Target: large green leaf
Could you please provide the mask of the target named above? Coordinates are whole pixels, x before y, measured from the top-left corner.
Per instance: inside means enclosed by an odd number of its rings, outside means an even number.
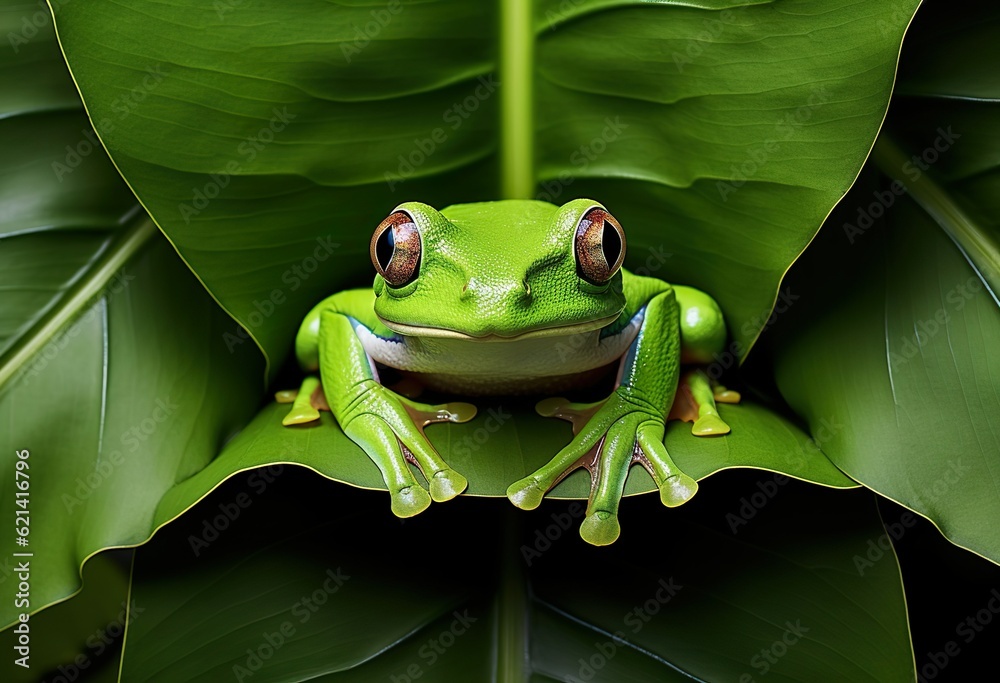
[[[914,671],[898,564],[877,545],[884,535],[870,494],[822,492],[807,484],[787,484],[752,524],[733,536],[724,518],[753,487],[746,477],[732,477],[699,504],[668,512],[649,496],[635,513],[648,523],[612,548],[593,549],[577,538],[571,523],[583,505],[553,503],[534,513],[517,512],[495,501],[459,500],[460,513],[396,521],[361,493],[330,496],[328,482],[287,472],[264,493],[229,485],[138,552],[131,594],[147,611],[129,629],[123,660],[123,680],[377,681],[665,681],[810,680],[913,681]],[[191,543],[216,524],[208,548]]]
[[[171,0],[153,3],[100,1],[59,6],[60,41],[101,138],[141,201],[215,297],[258,340],[274,370],[286,355],[302,315],[322,296],[370,278],[365,253],[370,229],[400,201],[415,198],[435,205],[533,194],[559,202],[587,194],[606,202],[630,231],[631,266],[707,290],[721,302],[742,359],[768,316],[782,276],[853,181],[876,135],[888,103],[901,39],[918,0],[890,4],[855,0],[750,0],[515,2],[309,2]]]
[[[813,309],[778,349],[777,382],[789,403],[815,426],[822,419],[843,425],[823,447],[831,459],[851,477],[930,518],[949,539],[996,561],[1000,560],[1000,529],[983,521],[999,517],[1000,403],[995,386],[1000,373],[1000,358],[994,349],[1000,336],[1000,311],[982,280],[938,227],[907,198],[898,198],[888,226],[872,227],[864,236],[869,248],[883,251],[840,282],[838,301],[819,306],[816,298],[803,293],[803,302]],[[841,264],[839,271],[850,273],[849,265]]]
[[[15,653],[0,664],[3,680],[12,683],[37,683],[41,681],[56,683],[85,680],[89,683],[117,683],[122,645],[127,621],[142,618],[143,606],[129,603],[129,564],[132,552],[118,551],[121,555],[106,552],[96,556],[85,565],[82,590],[70,599],[32,617],[28,624],[30,640],[28,669],[17,664],[12,660],[23,655],[14,649],[20,636],[13,628],[0,632],[0,643],[6,653]]]
[[[778,347],[778,384],[791,405],[814,425],[821,419],[844,425],[823,449],[850,477],[930,518],[951,541],[1000,562],[1000,528],[990,522],[1000,515],[1000,399],[995,388],[1000,374],[1000,313],[995,296],[1000,268],[997,222],[1000,145],[995,124],[1000,98],[1000,78],[995,70],[981,66],[977,58],[959,59],[975,44],[994,51],[1000,15],[994,5],[957,16],[946,6],[921,18],[914,35],[925,37],[904,73],[902,89],[922,104],[916,111],[904,101],[879,145],[878,164],[896,180],[854,194],[821,243],[822,255],[803,263],[802,274],[812,272],[812,289],[797,308],[809,314],[789,322],[787,341]],[[904,186],[913,200],[898,193]],[[945,83],[940,68],[950,69]],[[885,222],[871,219],[885,213]]]
[[[995,298],[1000,295],[1000,130],[996,124],[1000,108],[1000,75],[994,67],[1000,59],[1000,8],[985,0],[975,0],[965,5],[963,13],[956,13],[944,4],[931,5],[914,26],[912,43],[908,43],[901,69],[897,102],[888,121],[884,144],[877,148],[879,164],[886,173],[899,180],[956,243],[993,290]]]
[[[88,123],[60,56],[49,16],[37,6],[11,0],[0,0],[0,28],[11,48],[0,51],[0,149],[4,150],[0,170],[0,290],[3,304],[0,308],[0,365],[13,354],[31,328],[39,326],[70,295],[72,287],[121,233],[120,218],[136,206],[136,201],[110,163]],[[9,370],[0,370],[0,384],[9,377]],[[44,262],[38,261],[37,254],[46,253]]]
[[[899,182],[924,210],[953,241],[992,292],[993,299],[1000,305],[1000,151],[1000,136],[995,122],[1000,108],[1000,77],[992,66],[1000,56],[1000,44],[995,39],[1000,33],[1000,8],[985,0],[972,0],[961,14],[953,12],[942,3],[929,6],[916,24],[901,67],[897,102],[890,114],[885,133],[876,147],[874,158],[882,172]],[[858,232],[852,229],[851,237],[858,238]]]
[[[263,362],[254,348],[228,350],[223,337],[230,323],[140,209],[99,145],[87,141],[93,135],[57,49],[51,27],[36,5],[0,3],[0,20],[5,29],[27,37],[0,55],[0,145],[5,151],[0,183],[0,436],[3,450],[0,466],[0,522],[7,531],[0,542],[3,558],[18,550],[33,553],[29,606],[16,606],[11,598],[0,605],[0,625],[8,626],[23,612],[32,613],[77,591],[83,561],[103,548],[144,542],[153,531],[153,512],[163,492],[205,466],[235,429],[246,422],[257,402]],[[28,510],[30,523],[27,547],[16,546],[15,518]]]
[[[15,534],[15,451],[28,451],[31,531],[28,549],[34,553],[30,612],[71,594],[78,586],[80,566],[89,555],[108,547],[141,543],[153,532],[153,512],[163,492],[198,471],[216,454],[229,435],[247,419],[256,403],[261,361],[254,348],[247,353],[229,354],[222,339],[228,320],[205,294],[167,243],[159,241],[129,260],[125,272],[134,279],[124,293],[103,295],[32,357],[29,370],[8,383],[0,397],[0,414],[5,452],[0,474],[8,484],[0,488],[0,524],[11,530],[0,542],[4,555],[18,550]],[[0,624],[10,624],[19,612],[9,600],[0,606]],[[33,257],[43,264],[44,253]]]

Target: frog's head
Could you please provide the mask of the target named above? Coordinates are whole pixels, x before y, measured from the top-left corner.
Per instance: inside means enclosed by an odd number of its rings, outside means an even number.
[[[370,255],[378,273],[374,283],[376,315],[391,329],[405,335],[497,341],[529,337],[572,334],[597,329],[613,322],[625,306],[620,269],[625,253],[625,236],[619,223],[597,202],[579,198],[559,207],[542,201],[520,200],[454,205],[440,211],[416,202],[402,204],[378,226],[371,240]]]

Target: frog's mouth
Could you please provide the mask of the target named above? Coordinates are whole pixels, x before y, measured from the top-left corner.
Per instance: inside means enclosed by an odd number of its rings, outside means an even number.
[[[594,331],[607,326],[617,320],[620,314],[616,313],[603,318],[572,324],[521,330],[508,335],[493,332],[479,335],[475,335],[452,329],[404,324],[388,320],[379,316],[379,320],[391,330],[405,336],[445,338],[457,339],[480,342],[504,342],[546,337],[569,336]]]

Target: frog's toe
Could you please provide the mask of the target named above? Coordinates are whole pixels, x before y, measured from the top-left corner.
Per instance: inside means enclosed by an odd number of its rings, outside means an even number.
[[[723,421],[720,416],[713,414],[706,414],[696,420],[692,427],[692,434],[696,436],[707,436],[728,434],[732,429]]]
[[[477,409],[474,404],[463,402],[452,402],[442,405],[443,412],[447,414],[447,421],[457,423],[463,423],[471,420],[477,415]]]
[[[508,499],[517,507],[524,510],[532,510],[538,507],[547,491],[547,488],[543,488],[537,479],[533,476],[529,476],[514,483],[509,486],[506,492]]]
[[[413,484],[391,492],[391,510],[396,517],[405,518],[415,516],[429,507],[431,503],[431,496],[419,484]]]
[[[294,402],[295,398],[299,393],[297,389],[291,389],[287,390],[280,390],[275,393],[275,401],[280,404],[286,404]]]
[[[741,400],[741,394],[737,391],[721,388],[721,391],[716,391],[713,396],[714,400],[718,403],[735,404],[739,404]]]
[[[415,424],[421,429],[431,424],[447,422],[458,423],[468,422],[476,416],[477,410],[475,405],[463,402],[453,402],[435,405],[426,404],[402,398],[401,403],[406,406],[407,411]]]
[[[317,377],[310,376],[303,379],[298,391],[283,391],[275,393],[275,398],[278,403],[286,403],[291,402],[292,406],[287,415],[283,418],[282,423],[285,426],[297,425],[312,422],[319,419],[318,406],[313,405],[312,398],[321,385]]]
[[[457,496],[465,490],[468,485],[468,481],[463,475],[452,469],[443,469],[433,474],[429,481],[430,489],[430,497],[436,502],[443,502],[451,499]]]
[[[319,419],[320,415],[317,409],[307,405],[308,406],[296,406],[283,418],[282,423],[284,426],[288,426],[308,423]]]
[[[661,502],[668,507],[678,507],[692,498],[698,490],[698,484],[694,479],[684,473],[680,473],[669,477],[662,482],[659,487]]]
[[[587,542],[596,546],[603,546],[612,544],[617,540],[620,534],[620,526],[617,515],[613,512],[600,510],[588,515],[581,524],[579,531],[581,537]]]
[[[535,410],[540,416],[547,417],[556,417],[561,416],[562,412],[571,404],[567,399],[560,397],[551,397],[542,400],[536,403]]]
[[[638,437],[639,447],[644,456],[640,461],[650,474],[658,486],[661,502],[668,507],[677,507],[688,501],[696,494],[698,487],[696,480],[681,471],[673,461],[662,442],[664,430],[662,425],[648,424],[641,428]]]
[[[526,510],[531,510],[537,508],[548,491],[574,470],[592,461],[597,448],[597,442],[601,435],[596,433],[577,434],[569,444],[561,450],[546,464],[535,471],[530,475],[515,482],[508,487],[506,494],[508,498],[516,507]]]

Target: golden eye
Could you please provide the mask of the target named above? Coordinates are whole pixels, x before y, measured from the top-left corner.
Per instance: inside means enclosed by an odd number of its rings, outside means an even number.
[[[421,244],[419,232],[413,220],[407,213],[399,211],[392,214],[377,227],[370,242],[370,254],[372,262],[378,272],[390,286],[401,287],[415,280],[418,273],[421,255]]]
[[[602,285],[608,282],[622,265],[625,252],[625,235],[618,221],[603,209],[595,208],[587,212],[578,225],[575,238],[575,250],[578,274],[589,283],[596,285]]]

